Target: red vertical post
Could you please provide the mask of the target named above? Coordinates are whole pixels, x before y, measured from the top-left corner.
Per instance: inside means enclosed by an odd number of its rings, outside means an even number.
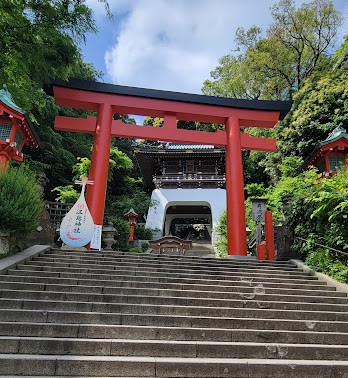
[[[227,139],[226,152],[226,185],[227,207],[227,225],[228,247],[228,255],[236,255],[247,256],[246,233],[245,208],[244,199],[244,183],[242,159],[241,142],[240,128],[238,119],[230,116],[225,123]]]
[[[110,153],[111,133],[112,118],[113,114],[111,105],[106,103],[99,104],[96,128],[95,132],[91,163],[89,174],[89,180],[94,181],[94,184],[89,186],[87,190],[86,201],[92,216],[94,223],[101,226],[103,223],[105,203],[107,183]]]
[[[136,225],[132,224],[131,223],[130,228],[129,241],[133,242],[134,240],[135,226]]]
[[[265,241],[262,241],[261,243],[257,245],[257,260],[266,260],[267,258],[267,253],[266,249],[267,249]]]
[[[266,210],[265,215],[265,226],[266,246],[267,260],[271,260],[274,261],[275,259],[275,255],[274,236],[274,232],[273,221],[272,212]]]

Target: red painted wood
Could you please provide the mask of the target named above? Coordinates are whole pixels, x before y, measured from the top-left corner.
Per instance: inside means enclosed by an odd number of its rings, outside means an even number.
[[[59,131],[80,132],[91,133],[95,133],[97,118],[89,116],[86,118],[75,118],[63,116],[56,116],[54,125],[55,129]]]
[[[87,189],[86,201],[95,224],[98,225],[103,225],[104,212],[108,174],[110,150],[111,136],[112,108],[110,104],[100,104],[98,111],[98,115],[96,128],[89,175],[89,180],[95,181],[93,185],[89,185]]]
[[[267,254],[266,249],[266,245],[265,241],[262,241],[257,247],[257,260],[266,260],[266,256]]]
[[[228,255],[247,255],[246,232],[245,210],[244,199],[244,182],[242,160],[241,144],[240,129],[238,119],[234,118],[229,118],[226,122],[227,145],[226,146],[226,176],[227,212],[228,225],[227,229],[228,239]]]
[[[147,98],[96,92],[54,86],[53,89],[57,105],[89,110],[97,111],[99,104],[108,103],[112,104],[113,113],[143,115],[163,118],[169,113],[176,114],[176,120],[193,121],[224,124],[227,117],[237,117],[240,121],[240,126],[261,127],[273,128],[279,118],[280,112],[276,111],[257,110],[251,109],[232,108],[212,105],[189,103],[179,101]]]
[[[135,225],[134,224],[130,224],[130,228],[129,241],[132,242],[134,241],[135,227]]]
[[[150,140],[158,140],[174,142],[182,142],[222,146],[226,146],[226,133],[220,130],[213,132],[195,131],[176,128],[176,120],[174,115],[167,115],[163,127],[144,126],[125,124],[119,120],[112,120],[112,136],[126,138],[138,138]],[[78,118],[73,118],[61,116],[56,116],[55,128],[60,131],[81,132],[94,133],[96,125],[96,117]],[[268,151],[272,152],[276,150],[276,140],[263,138],[253,137],[246,133],[241,133],[241,148],[244,150],[251,150]]]
[[[223,131],[219,131],[212,133],[200,131],[178,129],[172,125],[166,123],[161,127],[127,125],[122,123],[122,121],[115,121],[114,119],[112,127],[112,136],[116,137],[131,138],[138,138],[150,140],[156,140],[176,142],[182,142],[213,145],[226,145],[226,133]]]
[[[266,210],[265,215],[265,227],[266,247],[266,252],[267,260],[275,261],[275,251],[274,236],[274,232],[273,221],[272,212]]]
[[[265,138],[253,137],[246,133],[241,133],[241,148],[244,150],[255,150],[272,152],[276,151],[276,141],[275,139]]]

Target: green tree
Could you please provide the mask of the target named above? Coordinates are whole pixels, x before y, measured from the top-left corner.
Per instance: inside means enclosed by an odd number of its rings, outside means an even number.
[[[85,116],[86,112],[69,109],[60,108],[55,105],[54,100],[43,91],[44,86],[54,78],[66,79],[73,77],[95,80],[99,74],[91,64],[83,62],[78,45],[83,42],[87,33],[93,33],[97,32],[91,9],[85,0],[49,0],[45,1],[29,0],[1,0],[0,5],[0,25],[2,32],[0,36],[0,46],[2,57],[0,61],[0,83],[6,83],[17,104],[27,111],[36,125],[36,130],[41,140],[42,149],[34,151],[24,149],[24,153],[30,155],[32,165],[36,171],[47,176],[47,187],[44,195],[50,200],[51,189],[57,186],[71,184],[72,176],[70,168],[79,156],[88,156],[92,139],[90,135],[67,133],[59,134],[53,130],[54,119],[56,115],[71,115],[79,117]],[[110,16],[107,0],[99,0],[104,4],[106,11]]]
[[[0,47],[2,57],[0,61],[0,82],[7,84],[11,93],[21,106],[28,111],[42,103],[44,96],[42,92],[43,85],[47,83],[49,79],[57,77],[67,79],[71,74],[76,61],[82,61],[78,47],[78,42],[84,40],[87,33],[97,31],[91,8],[89,8],[84,0],[48,0],[44,1],[30,0],[2,0],[0,6],[0,26],[1,30]],[[108,12],[108,4],[106,0],[102,1]]]
[[[280,42],[286,49],[290,51],[293,58],[293,62],[294,90],[300,88],[302,80],[308,77],[325,58],[329,48],[333,46],[338,29],[343,22],[343,18],[339,12],[335,9],[332,0],[314,0],[308,3],[304,3],[300,8],[296,9],[294,0],[281,0],[272,7],[272,15],[275,22],[268,30],[268,34]]]
[[[343,19],[330,0],[314,0],[296,9],[294,0],[281,0],[272,7],[273,22],[266,32],[266,36],[262,37],[261,29],[255,26],[247,30],[241,28],[237,29],[236,36],[237,50],[240,54],[232,54],[222,57],[219,62],[219,66],[211,73],[213,80],[205,80],[202,90],[204,94],[255,99],[279,99],[292,98],[293,94],[300,88],[302,81],[311,75],[317,68],[326,65],[328,60],[327,56],[328,50],[332,45],[338,29]]]
[[[292,166],[298,173],[301,169],[301,160],[304,161],[314,149],[318,141],[325,140],[329,134],[338,126],[342,124],[346,125],[348,121],[348,89],[346,84],[348,79],[348,75],[347,71],[336,66],[334,69],[330,68],[312,75],[302,82],[302,86],[298,92],[294,95],[294,102],[291,110],[284,120],[278,123],[275,128],[275,136],[278,142],[277,153],[269,154],[260,162],[264,169],[275,181],[280,178],[285,167],[286,162],[297,161],[297,166]],[[334,67],[336,64],[336,58],[332,63]]]
[[[112,183],[113,184],[118,184],[119,187],[120,183],[115,182],[118,180],[122,181],[121,185],[127,179],[126,173],[132,170],[133,166],[132,160],[124,153],[115,147],[110,149],[109,169],[108,176],[108,182],[111,183],[111,187],[113,187]],[[72,171],[74,175],[73,179],[78,180],[84,176],[88,177],[91,161],[88,157],[81,157],[83,158],[78,158],[76,163],[72,166]],[[62,202],[69,202],[74,199],[77,195],[77,191],[74,190],[71,184],[66,186],[58,186],[52,190],[58,192],[59,196],[55,199]]]

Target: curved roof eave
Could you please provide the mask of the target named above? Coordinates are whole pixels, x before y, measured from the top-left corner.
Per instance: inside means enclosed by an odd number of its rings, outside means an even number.
[[[135,87],[117,85],[106,83],[77,79],[70,79],[69,81],[55,80],[51,83],[51,87],[56,86],[89,91],[112,94],[131,96],[147,98],[167,100],[207,105],[212,105],[224,107],[273,111],[279,111],[280,115],[279,119],[283,119],[289,111],[292,105],[292,101],[260,100],[252,100],[209,96],[198,94],[193,94],[178,92],[160,90]]]

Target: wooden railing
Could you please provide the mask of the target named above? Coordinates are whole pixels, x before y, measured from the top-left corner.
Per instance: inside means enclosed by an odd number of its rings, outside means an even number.
[[[180,237],[172,236],[165,236],[161,238],[156,240],[151,240],[149,243],[152,249],[156,250],[160,255],[161,253],[170,252],[180,254],[184,254],[186,250],[188,250],[192,249],[192,241],[190,240],[185,240],[178,238]]]
[[[177,183],[203,183],[201,184],[210,183],[214,183],[222,187],[225,183],[225,175],[207,174],[202,174],[198,173],[192,174],[179,173],[175,174],[153,175],[153,182],[158,185],[162,184]]]

